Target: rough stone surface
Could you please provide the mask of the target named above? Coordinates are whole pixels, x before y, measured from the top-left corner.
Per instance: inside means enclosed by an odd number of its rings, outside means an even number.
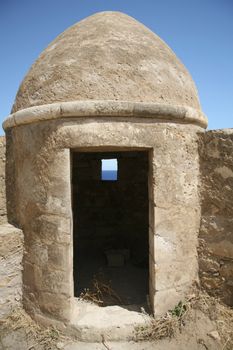
[[[219,296],[229,305],[233,306],[233,200],[233,129],[210,131],[201,135],[200,142],[200,166],[202,178],[201,194],[202,196],[202,216],[199,240],[199,257],[200,279],[203,287],[210,293]]]
[[[30,107],[16,112],[7,117],[3,124],[3,128],[6,130],[13,127],[24,124],[28,124],[42,121],[67,118],[92,117],[98,118],[101,117],[130,117],[152,119],[155,121],[161,121],[177,123],[192,124],[207,128],[207,119],[201,110],[198,110],[188,106],[181,106],[158,103],[150,102],[115,101],[109,100],[93,100],[83,101],[75,100],[77,101],[60,102],[37,106]]]
[[[150,322],[150,316],[144,313],[126,309],[126,308],[118,306],[99,307],[99,306],[86,302],[74,300],[76,305],[73,305],[73,311],[71,319],[71,326],[74,330],[70,331],[72,335],[83,341],[96,341],[101,342],[103,338],[108,341],[116,341],[131,340],[135,339],[135,330],[139,327],[146,327]]]
[[[22,301],[22,264],[21,264],[23,256],[23,236],[22,231],[16,228],[9,224],[2,224],[0,227],[0,319],[7,316],[14,308],[21,305]]]
[[[57,37],[42,53],[32,67],[20,86],[12,111],[13,112],[33,106],[63,101],[84,100],[110,100],[156,102],[172,105],[190,106],[196,109],[200,109],[199,101],[196,88],[187,70],[167,45],[156,35],[143,25],[127,15],[117,12],[102,12],[89,17],[76,24]]]
[[[73,252],[71,194],[70,149],[95,151],[145,150],[149,150],[149,204],[150,218],[149,222],[150,256],[150,295],[155,314],[159,316],[171,308],[183,297],[197,277],[197,256],[196,252],[200,215],[198,188],[198,179],[199,169],[197,132],[203,130],[197,126],[179,125],[168,123],[156,123],[152,120],[134,119],[129,121],[125,118],[103,118],[93,119],[81,118],[77,120],[67,119],[19,126],[11,130],[10,142],[7,149],[9,160],[7,174],[14,174],[14,167],[17,167],[17,176],[6,185],[10,186],[9,203],[15,203],[15,210],[9,210],[9,218],[23,229],[25,236],[24,281],[24,306],[33,314],[50,316],[66,322],[70,320],[73,296]],[[169,299],[165,292],[169,289]],[[175,263],[176,269],[172,268]]]
[[[2,136],[0,138],[0,225],[7,222],[6,204],[5,181],[5,138],[6,137]]]
[[[72,337],[62,337],[62,333],[58,339],[54,338],[52,341],[39,341],[38,337],[33,337],[27,327],[21,328],[11,329],[1,332],[1,324],[0,327],[0,350],[27,350],[31,349],[38,350],[58,350],[107,350],[157,350],[205,350],[203,349],[217,350],[222,349],[226,344],[226,338],[219,340],[217,328],[219,322],[224,323],[226,320],[210,320],[209,317],[198,310],[194,310],[191,319],[185,321],[181,328],[174,338],[167,337],[159,340],[147,339],[144,341],[129,341],[131,340],[110,341],[103,336],[101,338],[101,327],[98,327],[98,317],[95,321],[95,326],[94,331],[98,331],[98,336],[99,342],[84,342],[78,341]],[[143,332],[145,325],[133,331],[140,336],[141,332]],[[93,325],[85,330],[90,332],[93,328]],[[224,348],[231,350],[229,346]],[[55,335],[52,332],[50,337]],[[46,333],[49,334],[49,328]],[[108,319],[111,317],[108,314]]]

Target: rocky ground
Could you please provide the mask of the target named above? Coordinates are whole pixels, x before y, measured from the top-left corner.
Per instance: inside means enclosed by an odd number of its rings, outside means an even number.
[[[21,309],[14,310],[11,315],[0,323],[0,350],[88,350],[152,350],[233,350],[233,310],[225,306],[215,299],[203,293],[199,293],[193,295],[186,301],[177,305],[177,306],[161,319],[155,320],[151,317],[151,323],[147,326],[135,330],[134,336],[136,341],[122,342],[108,342],[103,338],[101,343],[84,343],[68,337],[62,334],[54,328],[42,328],[38,325]]]

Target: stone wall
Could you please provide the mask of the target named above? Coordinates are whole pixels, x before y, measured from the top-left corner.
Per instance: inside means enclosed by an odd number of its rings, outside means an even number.
[[[6,204],[5,185],[5,138],[4,136],[0,136],[0,224],[8,222],[7,221],[6,208]]]
[[[119,118],[91,118],[67,119],[30,124],[12,128],[8,144],[8,156],[12,161],[7,163],[7,175],[13,174],[14,181],[7,181],[9,203],[15,203],[16,212],[10,207],[8,213],[10,222],[15,222],[23,230],[25,239],[24,272],[23,276],[24,292],[23,298],[25,307],[37,320],[48,316],[67,322],[72,316],[74,300],[73,275],[73,244],[72,231],[73,221],[71,199],[70,150],[87,150],[95,152],[97,148],[103,152],[139,149],[143,151],[148,150],[150,155],[149,165],[149,273],[150,298],[156,315],[162,314],[172,307],[184,297],[197,277],[197,236],[200,225],[200,210],[198,190],[199,161],[197,132],[202,131],[198,126],[170,123],[156,123],[152,120]]]
[[[199,240],[199,256],[200,278],[202,286],[210,293],[219,296],[229,305],[233,305],[233,129],[229,130],[223,130],[209,131],[200,136],[200,163],[202,179],[201,196],[202,194],[202,216]]]
[[[9,224],[2,224],[0,227],[0,319],[8,315],[10,311],[21,304],[22,298],[22,269],[23,245],[23,235],[22,231]]]
[[[5,137],[1,135],[0,140],[0,318],[7,316],[12,309],[21,304],[22,294],[22,265],[21,265],[23,254],[23,236],[22,231],[7,223],[6,201],[5,186]]]

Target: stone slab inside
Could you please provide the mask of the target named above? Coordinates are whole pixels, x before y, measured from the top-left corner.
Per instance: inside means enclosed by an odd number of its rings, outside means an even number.
[[[131,305],[146,306],[148,291],[148,258],[149,252],[148,231],[148,151],[122,151],[120,152],[72,152],[72,199],[73,203],[74,279],[74,294],[76,298],[86,293],[87,288],[94,296],[98,288],[103,292],[101,296],[102,306],[117,305]],[[102,180],[102,159],[115,159],[117,163],[117,180]]]

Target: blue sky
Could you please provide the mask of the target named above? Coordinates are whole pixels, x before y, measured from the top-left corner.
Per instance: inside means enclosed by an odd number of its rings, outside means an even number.
[[[110,179],[112,180],[116,180],[117,179],[117,175],[118,165],[117,159],[102,159],[102,172],[103,172],[110,170],[115,172],[115,173],[111,175]],[[102,179],[105,179],[105,177],[103,177],[104,174],[102,173]]]
[[[209,120],[209,128],[212,129],[233,127],[233,0],[106,0],[0,0],[0,41],[1,45],[0,64],[0,116],[1,122],[9,114],[19,85],[27,71],[40,53],[54,38],[68,27],[80,20],[98,11],[115,10],[127,13],[143,23],[165,40],[189,70],[198,88],[202,107]]]

